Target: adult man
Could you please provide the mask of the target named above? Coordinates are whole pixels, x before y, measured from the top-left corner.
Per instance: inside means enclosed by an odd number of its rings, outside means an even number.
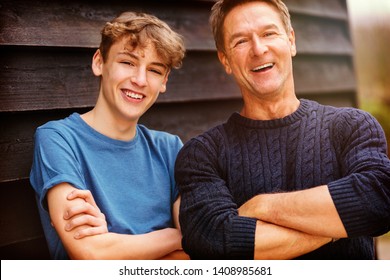
[[[185,51],[182,38],[165,23],[153,16],[141,13],[126,12],[104,26],[101,43],[92,60],[92,72],[100,78],[100,88],[97,103],[92,110],[82,115],[76,113],[65,119],[48,123],[37,129],[34,159],[30,179],[38,197],[38,204],[44,230],[52,257],[58,259],[68,258],[85,259],[153,259],[185,256],[181,249],[181,234],[179,229],[174,227],[174,220],[177,220],[179,200],[173,173],[175,158],[183,142],[177,137],[167,133],[150,130],[138,123],[139,118],[153,105],[160,93],[164,93],[171,68],[180,68]]]
[[[390,231],[390,162],[386,154],[386,143],[381,127],[369,114],[352,108],[339,109],[307,100],[299,100],[295,93],[291,58],[296,55],[295,37],[287,7],[280,0],[220,0],[214,5],[210,19],[220,60],[227,73],[233,75],[240,89],[244,103],[241,113],[234,113],[225,124],[216,127],[186,143],[177,158],[175,176],[181,195],[180,221],[183,237],[183,249],[194,259],[289,259],[293,258],[316,259],[374,259],[373,236]]]

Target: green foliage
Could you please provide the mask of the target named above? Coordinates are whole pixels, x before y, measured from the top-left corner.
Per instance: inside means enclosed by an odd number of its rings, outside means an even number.
[[[354,40],[355,58],[356,74],[358,82],[358,87],[360,104],[360,108],[371,113],[379,122],[382,126],[387,137],[388,146],[390,147],[390,81],[389,77],[390,69],[390,59],[388,42],[390,42],[390,23],[386,17],[373,15],[365,12],[365,15],[360,15],[359,20],[355,20],[352,28]]]
[[[386,103],[379,99],[363,99],[361,102],[360,107],[364,110],[371,113],[378,121],[380,123],[384,130],[386,135],[388,146],[388,151],[390,151],[390,104]]]

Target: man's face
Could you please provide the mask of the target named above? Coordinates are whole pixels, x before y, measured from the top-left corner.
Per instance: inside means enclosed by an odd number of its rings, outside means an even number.
[[[219,52],[218,55],[228,74],[233,74],[241,90],[244,100],[250,102],[256,99],[272,97],[280,94],[284,94],[288,91],[294,90],[292,71],[292,57],[296,55],[295,39],[294,32],[287,33],[277,9],[269,4],[262,2],[251,2],[235,7],[227,16],[224,23],[224,37],[225,53]]]
[[[159,94],[165,92],[169,71],[168,67],[164,63],[157,54],[153,44],[149,44],[144,48],[129,49],[126,44],[127,40],[124,38],[111,46],[107,58],[104,62],[99,51],[95,54],[93,61],[93,68],[95,75],[101,76],[101,93],[103,102],[99,103],[103,112],[120,121],[124,121],[137,122],[140,117],[154,104]]]

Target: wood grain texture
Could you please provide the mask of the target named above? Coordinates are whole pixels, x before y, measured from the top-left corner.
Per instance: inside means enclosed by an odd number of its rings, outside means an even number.
[[[99,79],[93,76],[91,69],[91,58],[100,41],[100,30],[105,23],[123,11],[131,10],[151,13],[166,21],[174,29],[182,34],[188,51],[182,69],[171,72],[166,93],[160,96],[157,103],[139,121],[152,129],[163,130],[179,135],[184,142],[212,127],[225,121],[233,111],[238,111],[242,104],[239,91],[232,78],[226,75],[218,60],[208,21],[209,11],[215,0],[124,1],[120,0],[103,1],[89,0],[38,0],[33,2],[25,0],[0,0],[0,132],[0,225],[0,258],[5,259],[45,259],[49,257],[36,206],[35,196],[28,179],[31,166],[35,131],[37,127],[51,120],[64,118],[74,112],[82,113],[94,107],[99,87]],[[294,75],[298,97],[314,99],[322,103],[337,106],[356,106],[356,85],[353,63],[353,49],[349,32],[346,0],[285,0],[290,10],[296,35],[298,54],[294,59]]]
[[[195,1],[173,1],[169,2],[147,1],[138,2],[130,1],[124,6],[122,2],[114,1],[99,3],[88,1],[45,1],[41,0],[35,1],[33,6],[26,5],[26,1],[20,0],[3,1],[0,10],[0,45],[43,46],[97,48],[100,41],[100,31],[105,22],[109,21],[121,12],[127,10],[142,11],[154,14],[167,22],[170,26],[183,35],[188,50],[215,50],[214,43],[208,21],[211,4]],[[303,53],[351,54],[352,49],[348,35],[348,29],[347,12],[341,1],[335,0],[325,2],[304,0],[306,1],[290,1],[293,25],[295,29],[299,43],[298,50]]]
[[[99,79],[93,75],[90,65],[93,52],[78,49],[65,52],[61,49],[49,50],[31,50],[27,51],[23,49],[13,50],[6,49],[0,59],[0,67],[2,74],[0,81],[0,112],[10,112],[44,110],[79,108],[90,107],[95,104],[99,88]],[[185,59],[181,70],[172,70],[168,81],[167,92],[159,97],[157,103],[183,102],[228,99],[241,97],[233,78],[225,73],[214,52],[190,52]],[[356,84],[351,56],[311,56],[299,54],[294,60],[294,70],[297,93],[326,93],[343,90],[353,90]]]

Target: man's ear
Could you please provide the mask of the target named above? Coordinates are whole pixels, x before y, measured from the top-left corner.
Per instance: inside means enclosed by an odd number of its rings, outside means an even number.
[[[99,49],[95,52],[95,53],[92,59],[92,69],[95,76],[101,76],[103,71],[102,69],[103,67],[103,58]]]
[[[292,29],[290,33],[289,38],[291,54],[292,57],[295,57],[297,53],[295,38],[295,33],[293,29]]]
[[[220,51],[218,51],[218,57],[226,72],[226,73],[230,75],[232,72],[229,62],[224,52]]]

